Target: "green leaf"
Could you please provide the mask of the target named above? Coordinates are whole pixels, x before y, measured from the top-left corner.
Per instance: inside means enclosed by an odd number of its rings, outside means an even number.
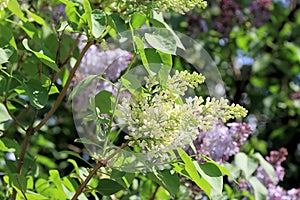
[[[255,177],[251,177],[249,180],[249,182],[251,185],[254,191],[255,200],[265,200],[267,196],[268,192],[268,191],[264,185]]]
[[[17,47],[14,36],[11,29],[10,28],[10,27],[5,26],[1,24],[0,25],[0,29],[2,33],[6,33],[5,34],[1,34],[1,40],[2,40],[4,41],[0,41],[4,43],[0,44],[4,46],[8,43],[13,47],[16,49],[17,49]]]
[[[1,139],[0,141],[0,151],[5,152],[9,151],[9,149]]]
[[[172,55],[165,53],[164,53],[160,51],[158,51],[159,54],[163,64],[164,64],[171,67],[173,64],[173,62]]]
[[[20,24],[17,25],[21,26],[21,27],[31,39],[36,39],[38,38],[37,33],[38,35],[38,31],[37,28],[32,24],[34,23],[26,22],[22,25],[18,25]]]
[[[176,48],[177,50],[176,40],[174,37],[174,36],[169,30],[165,29],[159,29],[157,30],[156,30],[152,33],[145,33],[145,38],[149,45],[158,50],[165,53],[169,54],[176,55]]]
[[[111,93],[105,90],[104,90],[100,92],[95,96],[95,106],[99,108],[101,113],[106,114],[111,114],[112,110],[112,100],[111,102],[112,95]]]
[[[42,62],[48,66],[52,69],[56,71],[57,72],[61,70],[57,67],[57,66],[54,60],[47,56],[48,55],[43,54],[42,50],[41,52],[39,52],[35,51],[30,48],[28,44],[28,40],[26,39],[24,39],[22,43],[26,50],[30,51],[31,52]]]
[[[154,181],[163,187],[174,197],[175,197],[179,190],[180,182],[178,175],[172,171],[168,170],[164,170],[162,171],[156,171],[152,173],[148,173],[147,175],[150,179]]]
[[[9,0],[8,4],[8,8],[12,13],[16,15],[24,22],[28,21],[27,20],[24,16],[24,13],[23,13],[17,0]]]
[[[92,15],[91,17],[92,13],[92,9],[90,5],[89,0],[83,0],[83,2],[82,3],[84,8],[85,14],[86,19],[90,30],[92,30]]]
[[[76,95],[78,94],[84,89],[91,84],[91,83],[95,78],[99,76],[100,75],[90,75],[88,76],[78,83],[77,85],[72,91],[69,96],[68,101],[72,100],[75,96]]]
[[[211,191],[211,187],[209,183],[199,175],[198,171],[192,160],[189,156],[185,151],[181,149],[177,149],[178,152],[180,157],[183,161],[185,164],[185,169],[189,175],[191,180],[197,184],[210,198]]]
[[[158,63],[158,64],[162,63],[161,57],[160,56],[157,50],[156,50],[152,48],[148,48],[144,49],[144,51],[146,56],[146,60],[147,58],[148,63]]]
[[[39,80],[35,79],[32,79],[27,82],[28,83],[23,84],[23,86],[30,100],[30,104],[37,109],[42,109],[46,104],[48,100],[48,92],[47,88],[43,87],[41,82]]]
[[[143,64],[148,73],[150,73],[149,65],[145,52],[144,47],[144,43],[142,39],[137,36],[134,36],[134,41],[137,47],[137,49],[139,53]]]
[[[80,16],[76,9],[76,6],[79,5],[69,1],[64,1],[64,2],[66,5],[65,9],[66,15],[69,21],[73,23],[78,25],[79,23]],[[65,3],[66,2],[68,3]]]
[[[135,29],[140,27],[144,24],[146,20],[146,16],[137,12],[136,12],[131,16],[130,23],[132,27],[133,28]]]
[[[12,56],[13,52],[14,51],[10,49],[6,49],[0,48],[0,65],[4,63],[7,63],[8,62],[10,57]]]
[[[37,162],[42,164],[48,167],[48,168],[52,168],[52,169],[57,167],[57,164],[51,159],[46,156],[40,155],[35,156],[37,157],[36,160]]]
[[[250,157],[249,157],[244,153],[240,152],[235,155],[235,163],[239,169],[243,171],[247,180],[249,179],[252,174],[253,174],[256,169],[258,165],[258,162],[254,159]]]
[[[126,188],[124,188],[124,187],[115,181],[114,181],[110,179],[100,179],[98,185],[97,191],[99,191],[99,193],[106,196],[114,194],[119,191]]]
[[[223,184],[223,178],[222,173],[219,168],[218,166],[211,162],[207,162],[203,164],[199,164],[195,161],[194,160],[194,165],[195,165],[198,171],[202,177],[203,178],[210,184],[211,188],[211,196],[219,196],[222,194]]]
[[[67,197],[64,191],[62,181],[59,174],[58,170],[50,170],[49,173],[50,177],[49,175],[49,180],[53,182],[57,189],[57,193],[56,195],[60,197],[62,199],[67,199]]]
[[[25,176],[18,174],[10,174],[9,177],[11,179],[9,179],[14,187],[20,190],[20,191],[24,190],[22,191],[26,191],[27,187],[27,181]]]
[[[5,121],[10,120],[12,119],[8,112],[7,111],[5,107],[1,102],[0,105],[0,123]]]
[[[43,18],[42,18],[36,14],[32,12],[27,9],[26,8],[26,13],[33,19],[34,19],[35,22],[43,26],[48,28],[47,24],[46,23]]]
[[[136,90],[140,89],[142,87],[139,81],[135,75],[127,73],[128,74],[123,75],[120,80],[125,87],[133,94],[137,93],[136,92]]]
[[[27,191],[25,194],[27,198],[27,199],[34,200],[48,200],[49,198],[40,194],[32,192],[33,191]]]
[[[230,171],[226,168],[215,162],[215,161],[204,155],[201,155],[202,158],[211,163],[212,163],[219,168],[219,170],[224,174],[222,175],[226,175],[233,181],[237,184],[238,184],[238,183],[232,175]]]
[[[97,9],[95,10],[93,10],[91,14],[92,32],[92,33],[95,38],[99,38],[104,31],[105,31],[106,27],[106,16],[104,11]]]

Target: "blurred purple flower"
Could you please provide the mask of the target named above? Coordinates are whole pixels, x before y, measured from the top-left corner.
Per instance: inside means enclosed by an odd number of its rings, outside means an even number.
[[[196,140],[194,141],[194,145],[197,151],[196,154],[203,154],[209,157],[213,160],[219,163],[223,163],[225,161],[229,159],[229,157],[239,152],[239,147],[246,141],[248,137],[251,133],[251,127],[246,123],[237,123],[235,122],[224,125],[222,121],[217,120],[212,129],[206,132],[200,131],[198,136]],[[187,151],[191,156],[195,154],[190,147]],[[198,156],[196,159],[201,160]]]

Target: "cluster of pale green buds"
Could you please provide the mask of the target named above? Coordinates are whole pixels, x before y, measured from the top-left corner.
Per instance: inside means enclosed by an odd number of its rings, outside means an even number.
[[[174,76],[169,76],[163,84],[157,77],[153,75],[145,78],[146,83],[142,91],[137,93],[129,100],[124,98],[119,108],[120,114],[120,119],[128,126],[128,133],[124,138],[130,141],[128,146],[134,146],[136,145],[149,152],[154,152],[153,155],[160,156],[174,149],[183,147],[195,139],[199,133],[199,130],[204,131],[210,130],[217,119],[220,119],[225,122],[230,119],[245,117],[248,111],[241,106],[233,104],[230,105],[227,99],[222,98],[218,100],[214,98],[208,98],[205,100],[201,97],[194,97],[184,98],[186,91],[190,88],[195,88],[205,80],[204,76],[195,72],[191,74],[187,71],[175,72]]]
[[[5,9],[8,5],[9,0],[1,0],[0,3],[0,11]]]
[[[201,9],[206,7],[207,6],[207,2],[203,0],[144,0],[146,1],[138,0],[121,0],[115,1],[109,0],[106,0],[102,1],[98,1],[99,4],[103,6],[107,7],[109,3],[109,7],[119,13],[124,17],[126,18],[130,17],[133,13],[137,12],[141,14],[148,14],[150,10],[151,11],[153,10],[157,12],[158,13],[166,11],[170,11],[172,10],[178,13],[184,14],[193,9],[197,7]]]

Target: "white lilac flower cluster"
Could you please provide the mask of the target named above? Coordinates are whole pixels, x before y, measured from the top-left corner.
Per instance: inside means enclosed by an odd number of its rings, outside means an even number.
[[[278,183],[283,180],[285,173],[284,169],[281,165],[281,163],[285,160],[288,153],[286,149],[282,148],[278,151],[272,151],[270,152],[270,156],[266,157],[266,159],[273,167],[275,171],[275,182],[272,181],[272,180],[263,168],[263,167],[259,165],[257,169],[256,176],[262,183],[262,184],[266,186],[268,190],[268,193],[267,200],[296,200],[300,199],[300,188],[296,189],[295,188],[288,190],[286,190],[280,186],[278,186]],[[246,179],[241,179],[239,182],[239,186],[240,190],[245,189],[248,191],[253,192],[249,182],[246,181]]]
[[[1,0],[0,3],[0,11],[5,9],[8,5],[9,0]]]
[[[188,155],[199,155],[203,154],[209,157],[220,164],[228,160],[230,156],[234,155],[239,152],[239,148],[247,139],[251,133],[251,127],[246,123],[236,123],[236,122],[224,124],[221,120],[216,120],[211,129],[206,132],[200,131],[197,137],[193,143],[195,148],[197,152],[195,152],[190,146],[187,150]],[[202,161],[201,157],[197,156],[196,157],[197,160]]]
[[[228,100],[222,98],[218,100],[214,98],[207,98],[206,101],[201,97],[189,97],[184,100],[183,97],[188,88],[194,88],[205,81],[204,76],[195,72],[191,74],[186,71],[176,71],[174,75],[168,77],[165,83],[160,83],[154,75],[145,78],[146,84],[142,91],[137,93],[129,100],[124,98],[120,106],[120,117],[128,127],[128,135],[124,138],[130,141],[128,146],[133,146],[137,145],[146,151],[151,152],[156,156],[161,156],[173,149],[183,147],[195,139],[199,133],[199,129],[206,132],[214,127],[216,117],[225,122],[230,119],[244,117],[248,111],[239,105],[228,105]]]
[[[173,10],[174,11],[183,14],[195,8],[195,7],[200,8],[204,8],[207,6],[207,2],[203,0],[148,0],[144,1],[136,0],[120,0],[118,1],[111,1],[109,7],[110,7],[114,10],[115,10],[123,16],[125,17],[129,17],[135,12],[145,14],[149,13],[150,10],[153,10],[159,13],[161,12]],[[107,3],[105,6],[107,7]]]

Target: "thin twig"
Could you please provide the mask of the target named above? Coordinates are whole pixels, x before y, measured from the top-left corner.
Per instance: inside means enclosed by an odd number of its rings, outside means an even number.
[[[108,161],[121,151],[123,149],[128,146],[128,143],[130,142],[126,142],[119,148],[110,155],[105,159],[98,162],[97,164],[89,174],[86,178],[81,184],[76,192],[72,198],[72,200],[76,200],[86,186],[90,180],[98,170],[100,168],[107,165]]]
[[[26,130],[22,124],[20,123],[16,117],[15,115],[14,117],[14,115],[9,109],[7,105],[7,103],[5,100],[3,103],[7,111],[10,116],[14,121],[22,130],[26,132]]]
[[[32,107],[29,105],[19,113],[16,117],[17,120],[19,120],[24,116],[22,115],[26,114],[26,112]],[[11,129],[9,128],[16,124],[16,123],[14,120],[13,122],[9,124],[9,125],[6,129],[5,131]]]
[[[64,66],[68,63],[70,59],[73,54],[73,53],[79,42],[79,39],[81,35],[80,33],[76,38],[75,41],[72,46],[68,53],[68,54],[64,61],[58,65],[59,69],[62,70]],[[50,89],[56,79],[58,78],[59,74],[57,71],[53,76],[51,82],[50,87]]]
[[[149,200],[155,200],[155,197],[157,193],[160,186],[160,185],[157,184],[155,189],[153,193],[152,194],[152,195]]]
[[[65,85],[57,98],[57,99],[52,107],[47,114],[39,124],[34,128],[34,132],[38,131],[49,119],[54,113],[60,104],[68,89],[73,77],[74,77],[76,70],[77,70],[84,55],[90,46],[94,43],[93,41],[89,41],[85,46],[79,56],[75,65],[70,72],[69,76]]]
[[[79,42],[79,40],[81,36],[81,34],[77,34],[79,35],[77,36],[73,45],[68,53],[67,57],[65,59],[61,64],[61,67],[65,65],[70,59],[73,53],[73,52],[77,46]]]
[[[23,188],[18,177],[16,177],[16,178],[21,190],[21,194],[22,193],[24,198],[26,199],[24,200],[28,200],[28,198],[27,198]]]

